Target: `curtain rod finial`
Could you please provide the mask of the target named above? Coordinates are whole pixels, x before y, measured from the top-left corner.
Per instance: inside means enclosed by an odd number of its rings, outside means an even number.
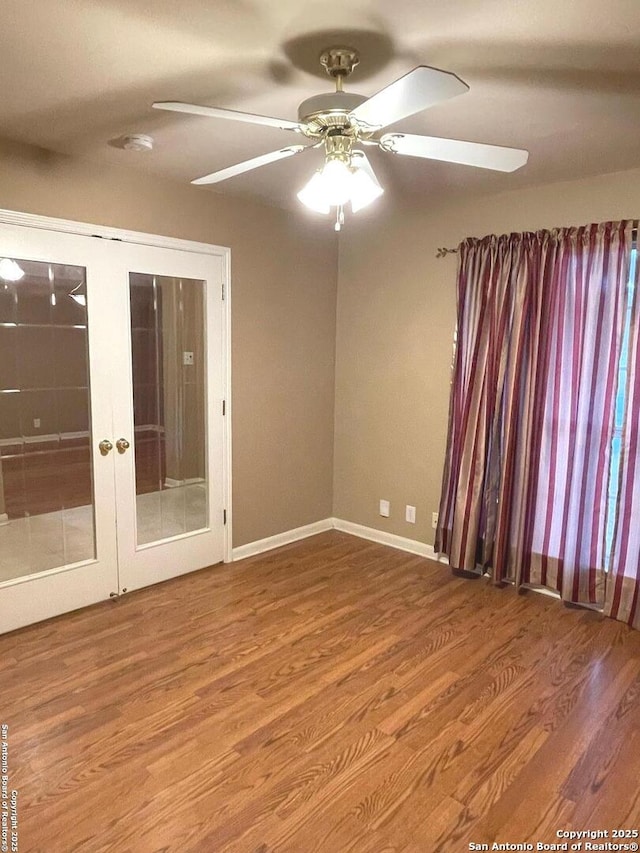
[[[454,254],[458,252],[457,248],[438,247],[436,253],[436,258],[442,258],[449,254]]]

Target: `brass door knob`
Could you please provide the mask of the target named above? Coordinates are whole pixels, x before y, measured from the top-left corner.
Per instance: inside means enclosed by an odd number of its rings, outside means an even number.
[[[100,442],[98,446],[101,454],[105,457],[113,448],[112,444],[109,440],[105,439]]]
[[[130,446],[130,442],[123,438],[121,438],[116,441],[116,445],[117,449],[120,454],[124,454]]]

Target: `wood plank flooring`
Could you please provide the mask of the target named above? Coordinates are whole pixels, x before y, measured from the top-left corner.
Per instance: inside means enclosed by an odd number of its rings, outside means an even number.
[[[19,853],[447,853],[473,849],[469,844],[558,842],[556,830],[640,829],[640,633],[590,612],[567,609],[551,598],[454,578],[443,565],[333,531],[230,566],[215,567],[0,638],[0,722],[8,724],[10,788],[19,789]]]

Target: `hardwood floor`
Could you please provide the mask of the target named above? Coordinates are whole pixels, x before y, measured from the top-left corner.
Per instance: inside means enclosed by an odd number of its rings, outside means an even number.
[[[470,850],[470,843],[559,843],[556,830],[640,829],[640,633],[590,612],[566,609],[553,599],[455,578],[440,564],[333,531],[230,566],[215,567],[0,638],[0,721],[9,725],[9,787],[19,789],[19,853],[175,853],[439,853]]]

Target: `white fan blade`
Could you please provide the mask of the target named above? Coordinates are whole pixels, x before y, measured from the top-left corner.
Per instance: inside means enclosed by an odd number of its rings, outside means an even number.
[[[269,117],[227,109],[176,102],[155,102],[151,106],[156,109],[230,120],[262,125],[301,132],[302,127],[299,123],[279,118]]]
[[[232,177],[299,153],[314,146],[295,145],[262,155],[218,171],[192,181],[190,182],[195,185],[206,185],[215,183],[226,180]]]
[[[526,164],[529,156],[527,150],[457,140],[417,135],[389,133],[382,136],[380,140],[380,147],[384,150],[399,154],[438,160],[506,172],[515,171]]]
[[[382,128],[443,101],[468,91],[470,87],[454,74],[426,66],[419,66],[374,95],[353,110],[350,115],[358,121],[370,127]]]

